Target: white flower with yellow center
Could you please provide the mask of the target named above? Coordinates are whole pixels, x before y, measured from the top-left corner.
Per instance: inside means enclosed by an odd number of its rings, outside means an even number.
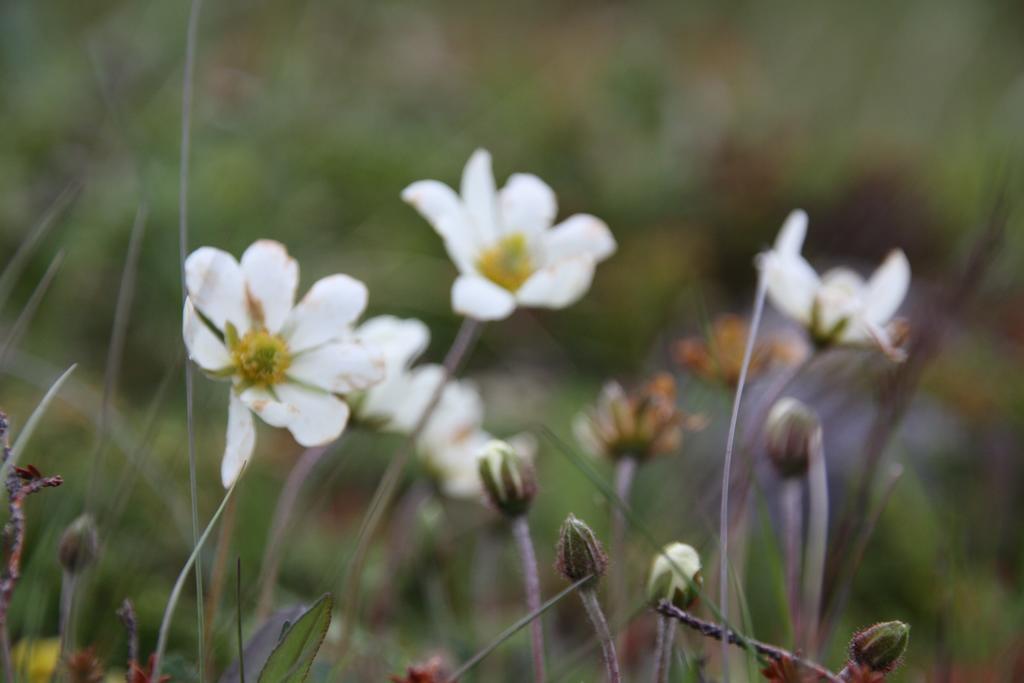
[[[471,157],[464,170],[460,195],[443,183],[433,180],[417,181],[403,191],[402,198],[418,210],[443,239],[447,250],[460,273],[452,288],[452,306],[457,313],[479,320],[499,320],[507,317],[519,306],[563,308],[575,303],[589,288],[597,264],[616,251],[616,243],[605,223],[592,215],[578,214],[553,227],[558,208],[554,192],[538,177],[528,174],[513,174],[500,192],[496,189],[490,154],[478,149]]]
[[[245,250],[240,262],[223,250],[203,246],[188,256],[185,264],[187,293],[182,330],[191,360],[213,376],[231,379],[226,445],[221,470],[223,485],[229,487],[252,455],[255,443],[254,412],[271,426],[288,428],[298,443],[307,447],[327,444],[342,434],[349,417],[349,406],[337,396],[369,388],[384,379],[384,359],[377,351],[353,338],[352,326],[367,305],[367,290],[362,283],[346,275],[332,275],[316,282],[302,300],[295,304],[300,269],[281,243],[261,239]]]
[[[834,268],[820,276],[800,253],[806,235],[808,219],[805,212],[796,210],[786,219],[773,248],[759,255],[759,267],[763,270],[769,299],[779,311],[806,327],[816,345],[846,344],[858,346],[875,344],[891,356],[898,357],[899,353],[893,346],[887,326],[906,296],[910,281],[910,266],[902,250],[893,250],[867,281],[849,268]]]

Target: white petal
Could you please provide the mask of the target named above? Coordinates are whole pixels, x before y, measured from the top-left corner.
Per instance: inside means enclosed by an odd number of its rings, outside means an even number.
[[[551,226],[557,213],[557,202],[553,190],[540,178],[531,174],[513,174],[500,192],[501,223],[505,233],[517,232],[529,235],[538,234]]]
[[[330,393],[287,382],[273,386],[276,397],[263,389],[251,388],[241,393],[241,400],[271,426],[288,428],[298,443],[308,447],[327,444],[341,435],[347,423],[350,410],[345,403]]]
[[[596,217],[586,214],[577,214],[560,223],[545,234],[543,240],[545,264],[553,264],[561,260],[587,255],[596,263],[606,259],[616,251],[617,245],[607,225]]]
[[[475,385],[465,380],[450,381],[445,385],[439,402],[422,432],[420,440],[424,443],[429,444],[455,441],[463,438],[468,434],[480,429],[483,421],[483,401]]]
[[[222,459],[221,472],[223,487],[228,488],[234,483],[242,469],[248,462],[253,452],[255,443],[255,428],[251,412],[233,389],[230,396],[225,452]]]
[[[788,215],[776,239],[774,249],[777,253],[791,256],[800,254],[805,239],[808,223],[808,217],[805,211],[797,208]]]
[[[439,181],[431,180],[424,180],[413,183],[404,190],[401,196],[403,200],[417,209],[443,239],[449,254],[461,272],[471,271],[474,257],[480,247],[475,228],[471,224],[461,200],[454,190]]]
[[[344,393],[365,389],[378,383],[385,378],[385,358],[378,352],[358,342],[346,341],[328,343],[307,351],[296,356],[287,371],[288,378],[334,393]]]
[[[500,236],[497,215],[497,193],[492,168],[491,155],[486,150],[478,149],[473,154],[464,169],[460,191],[466,210],[473,225],[480,244],[493,244]]]
[[[204,314],[218,329],[223,330],[226,322],[232,322],[241,334],[249,330],[250,324],[247,305],[244,276],[241,267],[234,257],[222,250],[210,247],[201,247],[189,255],[185,263],[186,284],[189,296],[198,310]]]
[[[286,426],[299,444],[308,447],[324,445],[333,441],[341,435],[348,421],[349,411],[347,404],[331,394],[309,389],[288,382],[277,386],[275,390],[281,400],[296,409],[297,414]]]
[[[209,371],[219,371],[231,366],[232,360],[226,348],[219,338],[212,332],[196,311],[191,299],[187,297],[183,314],[183,335],[190,359],[202,368]]]
[[[368,295],[365,284],[342,273],[326,277],[316,282],[291,313],[282,333],[293,352],[299,352],[333,340],[343,338],[351,332],[351,325],[362,313],[366,306]]]
[[[369,389],[359,403],[359,412],[362,417],[384,421],[386,429],[400,433],[409,434],[422,417],[438,385],[443,377],[443,369],[438,365],[431,364],[421,366],[388,377],[384,382]]]
[[[268,331],[272,333],[278,332],[286,320],[294,304],[299,275],[299,266],[281,243],[271,240],[259,240],[251,245],[242,255],[241,266],[245,276],[252,316],[256,320],[261,320]]]
[[[425,350],[429,342],[429,329],[422,321],[415,319],[401,319],[393,316],[383,315],[365,321],[356,331],[356,336],[360,341],[383,355],[389,372],[406,367]]]
[[[250,387],[240,392],[240,399],[251,411],[255,413],[266,423],[275,427],[285,427],[298,417],[298,409],[294,406],[284,403],[264,388],[256,387]]]
[[[870,278],[867,284],[864,313],[866,320],[876,325],[884,325],[900,307],[908,290],[911,276],[909,262],[901,249],[891,252]]]
[[[562,260],[536,271],[523,285],[516,294],[517,301],[522,305],[552,308],[564,308],[578,301],[589,289],[593,277],[595,266],[594,260],[590,256],[584,255],[579,257]]]
[[[477,461],[480,449],[493,438],[483,430],[477,429],[449,441],[421,445],[421,453],[428,467],[436,478],[444,494],[451,497],[465,499],[480,498],[482,489]]]
[[[515,299],[512,294],[498,285],[482,277],[471,275],[460,275],[453,284],[452,293],[452,306],[456,313],[479,320],[499,320],[507,317],[515,310]]]
[[[764,271],[763,275],[766,279],[767,297],[780,312],[804,325],[810,322],[812,310],[817,292],[820,286],[820,280],[817,274],[807,261],[799,256],[784,256],[775,252],[763,253],[760,264]]]

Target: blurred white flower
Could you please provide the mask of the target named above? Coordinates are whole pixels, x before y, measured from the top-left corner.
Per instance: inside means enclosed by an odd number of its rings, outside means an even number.
[[[806,234],[808,220],[806,212],[797,209],[791,213],[782,227],[773,248],[761,254],[758,261],[766,279],[767,297],[779,311],[806,327],[815,343],[820,346],[835,344],[862,345],[875,344],[888,354],[898,358],[887,326],[905,298],[910,282],[910,266],[902,250],[893,250],[867,281],[849,268],[833,268],[820,277],[800,253]]]
[[[417,441],[417,449],[427,469],[444,494],[453,498],[483,500],[483,486],[479,473],[478,459],[482,450],[494,437],[483,428],[484,407],[479,392],[472,383],[464,380],[448,382],[437,406]],[[523,458],[532,461],[536,452],[536,443],[531,434],[519,434],[507,440],[509,444]],[[439,370],[440,366],[424,366]]]
[[[385,369],[384,380],[365,391],[353,404],[353,411],[359,419],[389,431],[409,433],[424,411],[442,375],[440,366],[431,365],[412,369],[412,364],[427,347],[430,336],[427,326],[417,319],[403,319],[384,315],[367,320],[355,331],[355,339],[383,354]]]
[[[204,246],[190,254],[185,263],[187,293],[183,319],[183,336],[192,360],[213,376],[231,380],[226,446],[221,469],[223,486],[230,486],[251,456],[256,442],[252,411],[273,427],[286,427],[303,447],[327,444],[342,434],[349,417],[349,406],[336,395],[367,389],[384,378],[385,359],[379,352],[353,338],[352,325],[366,306],[367,290],[362,283],[346,275],[334,275],[318,280],[300,302],[294,304],[300,269],[281,243],[261,239],[245,250],[240,262],[222,250]]]
[[[528,174],[513,174],[500,192],[496,189],[490,153],[478,149],[471,157],[463,172],[460,195],[443,183],[433,180],[417,181],[403,191],[402,198],[417,209],[442,237],[448,252],[460,273],[452,288],[452,306],[457,313],[480,320],[498,320],[508,317],[518,305],[563,309],[575,302],[588,291],[597,263],[613,254],[617,245],[606,224],[594,216],[579,213],[552,227],[557,211],[555,193],[538,177]]]

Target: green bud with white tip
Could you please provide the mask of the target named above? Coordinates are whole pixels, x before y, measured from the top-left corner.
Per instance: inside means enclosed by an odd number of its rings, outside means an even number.
[[[494,507],[509,517],[516,517],[527,512],[537,491],[535,472],[531,464],[517,453],[513,447],[504,441],[492,440],[483,447],[478,456],[478,466],[481,480],[488,499]]]
[[[677,542],[665,546],[661,552],[654,557],[651,568],[647,585],[647,596],[649,601],[655,605],[664,600],[683,610],[689,609],[697,599],[703,579],[701,561],[698,553],[692,546]]]

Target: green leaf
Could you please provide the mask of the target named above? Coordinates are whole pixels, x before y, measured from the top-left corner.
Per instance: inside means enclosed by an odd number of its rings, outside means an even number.
[[[314,605],[292,624],[282,636],[277,646],[271,654],[259,676],[258,683],[302,683],[308,677],[310,669],[323,641],[330,623],[333,600],[331,594],[327,592]]]

